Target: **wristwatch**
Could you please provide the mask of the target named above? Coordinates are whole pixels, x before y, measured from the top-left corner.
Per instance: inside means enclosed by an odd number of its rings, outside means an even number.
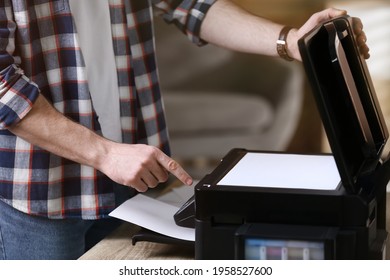
[[[288,61],[293,61],[294,59],[288,55],[287,49],[287,41],[286,43],[287,36],[290,30],[293,29],[293,28],[289,26],[284,26],[286,27],[283,27],[279,35],[279,37],[276,43],[277,43],[277,52],[281,58],[282,58]]]

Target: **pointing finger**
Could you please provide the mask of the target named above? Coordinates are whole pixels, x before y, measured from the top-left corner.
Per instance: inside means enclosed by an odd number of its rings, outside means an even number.
[[[158,159],[159,163],[167,170],[176,177],[182,182],[187,185],[191,185],[193,181],[191,177],[176,161],[162,153],[161,153]]]

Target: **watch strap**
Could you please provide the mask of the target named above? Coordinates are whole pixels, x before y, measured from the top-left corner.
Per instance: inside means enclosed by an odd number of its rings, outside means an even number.
[[[277,52],[281,58],[282,58],[288,61],[293,61],[294,59],[288,55],[287,49],[288,51],[287,40],[287,36],[290,30],[293,29],[293,28],[289,26],[284,26],[286,27],[283,27],[279,35],[279,37],[277,41]]]

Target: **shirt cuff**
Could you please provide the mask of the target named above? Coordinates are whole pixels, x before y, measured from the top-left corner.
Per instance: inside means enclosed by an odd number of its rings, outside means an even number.
[[[187,35],[190,40],[194,43],[200,46],[207,44],[208,43],[200,38],[200,33],[201,25],[204,19],[206,14],[211,6],[217,1],[215,0],[201,0],[196,2],[196,3],[190,11],[189,14],[187,22]]]
[[[37,85],[33,83],[24,75],[22,70],[15,65],[11,65],[0,72],[0,130],[8,129],[11,126],[19,122],[31,109],[39,94],[39,90]]]

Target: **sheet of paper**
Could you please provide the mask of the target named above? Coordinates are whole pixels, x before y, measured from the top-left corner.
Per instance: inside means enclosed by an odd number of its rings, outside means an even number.
[[[195,241],[195,230],[193,229],[182,227],[176,225],[173,216],[179,210],[179,206],[174,206],[142,194],[138,194],[125,202],[110,213],[111,216],[127,221],[158,233],[183,240]]]
[[[340,176],[336,165],[333,156],[323,155],[305,155],[287,154],[265,153],[248,153],[216,184],[219,185],[261,187],[285,188],[300,189],[327,190],[335,190],[340,182]]]

